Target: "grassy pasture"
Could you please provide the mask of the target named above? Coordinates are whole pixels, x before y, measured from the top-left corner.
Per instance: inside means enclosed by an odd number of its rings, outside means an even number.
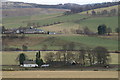
[[[27,45],[29,50],[43,50],[43,46],[46,45],[47,45],[47,50],[61,50],[63,45],[66,44],[70,44],[68,43],[74,42],[75,44],[75,49],[79,50],[81,46],[82,47],[88,47],[93,48],[98,46],[102,46],[106,48],[110,51],[113,51],[118,50],[118,41],[114,39],[109,39],[98,37],[93,37],[81,35],[43,35],[37,34],[39,35],[34,34],[32,35],[25,35],[29,37],[28,38],[22,39],[5,39],[4,38],[3,43],[6,43],[3,46],[7,44],[7,46],[12,47],[18,48],[22,48],[23,43],[24,44]]]
[[[27,52],[23,51],[25,52],[21,51],[6,51],[2,52],[2,64],[5,65],[17,65],[20,63],[16,62],[16,60],[17,56],[21,53],[25,53],[28,57],[30,59],[36,60],[35,59],[35,57],[36,51],[25,51]],[[110,64],[118,64],[118,55],[120,55],[120,54],[114,53],[110,53],[111,57],[111,61]],[[56,54],[56,51],[41,51],[41,55],[43,59],[45,53],[51,52],[55,52]]]
[[[88,17],[83,15],[77,14],[75,14],[66,16],[62,16],[62,14],[60,13],[57,14],[49,14],[45,15],[47,14],[43,15],[39,15],[27,16],[11,17],[7,18],[3,18],[3,25],[7,27],[8,28],[16,28],[20,26],[24,26],[24,28],[27,24],[27,23],[31,22],[32,23],[39,23],[39,25],[53,24],[55,22],[67,22],[65,21],[69,22],[67,21],[72,21],[81,19],[85,17]]]
[[[96,17],[90,18],[86,20],[82,21],[77,21],[78,24],[80,24],[80,27],[86,27],[84,26],[90,27],[88,28],[94,32],[97,32],[97,27],[102,24],[105,24],[106,26],[111,28],[113,32],[115,32],[115,28],[119,27],[118,26],[118,17],[116,16],[113,16],[109,17]]]
[[[23,16],[11,17],[4,18],[2,19],[3,23],[4,26],[8,28],[16,28],[22,26],[24,27],[27,26],[27,23],[34,21],[47,19],[50,18],[57,17],[55,16],[59,16],[62,14],[58,13],[56,14],[48,14],[50,15],[46,14],[40,15],[26,16]]]
[[[81,43],[88,46],[89,47],[93,48],[98,46],[102,46],[108,49],[109,50],[117,50],[118,48],[118,41],[116,40],[105,39],[97,37],[93,37],[83,36],[63,36],[61,37],[59,36],[60,39],[73,42],[80,43]]]

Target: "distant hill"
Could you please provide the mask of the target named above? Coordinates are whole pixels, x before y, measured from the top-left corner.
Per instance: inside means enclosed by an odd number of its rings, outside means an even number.
[[[37,15],[50,14],[55,14],[62,13],[69,10],[65,9],[61,9],[49,8],[14,8],[12,9],[3,9],[2,11],[2,15],[3,19],[5,17],[10,17],[23,16],[30,16]]]
[[[6,2],[2,2],[2,8],[4,9],[17,8],[32,8],[34,6],[32,4],[21,2],[13,2],[10,1]]]
[[[2,8],[4,9],[17,8],[51,8],[64,9],[70,9],[72,7],[77,7],[81,5],[69,3],[65,4],[51,5],[47,5],[39,4],[31,3],[17,2],[8,1],[6,2],[2,2]]]
[[[2,2],[2,8],[4,9],[17,8],[51,8],[64,9],[70,9],[74,7],[81,8],[79,7],[83,8],[84,11],[87,10],[100,8],[107,7],[111,6],[118,5],[118,2],[110,2],[102,3],[90,4],[82,5],[71,3],[62,4],[52,5],[46,5],[40,4],[30,3],[18,2],[14,2],[8,1],[6,2]]]

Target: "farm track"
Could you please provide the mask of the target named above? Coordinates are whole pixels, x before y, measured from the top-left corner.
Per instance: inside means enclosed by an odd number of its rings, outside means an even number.
[[[2,77],[5,78],[118,78],[118,72],[116,71],[3,71]]]

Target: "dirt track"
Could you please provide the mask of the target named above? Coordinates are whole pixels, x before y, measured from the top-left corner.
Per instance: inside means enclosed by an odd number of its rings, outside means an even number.
[[[116,71],[3,71],[3,73],[2,77],[5,78],[118,78],[118,72]]]

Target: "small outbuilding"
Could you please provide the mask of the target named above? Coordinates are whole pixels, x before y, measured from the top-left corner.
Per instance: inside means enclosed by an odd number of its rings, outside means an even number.
[[[49,67],[51,65],[47,64],[45,64],[41,65],[42,68]]]

